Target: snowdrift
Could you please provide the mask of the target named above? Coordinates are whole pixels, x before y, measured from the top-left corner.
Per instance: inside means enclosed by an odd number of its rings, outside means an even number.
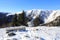
[[[39,25],[38,27],[25,27],[25,29],[22,29],[22,28],[18,29],[19,27],[17,28],[15,27],[15,29],[12,30],[12,28],[14,28],[14,27],[10,27],[10,31],[8,31],[9,30],[9,28],[2,28],[0,29],[0,40],[60,40],[60,28],[59,27],[45,27],[45,26],[40,27]],[[21,26],[20,26],[21,27]],[[24,28],[24,27],[23,28]],[[8,32],[7,31],[8,31]]]

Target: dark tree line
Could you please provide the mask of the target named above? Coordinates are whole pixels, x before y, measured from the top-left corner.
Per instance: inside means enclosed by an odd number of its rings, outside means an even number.
[[[13,15],[6,16],[9,14],[7,13],[0,12],[0,27],[5,27],[10,26],[8,24],[10,23],[13,17]]]
[[[23,12],[19,14],[15,14],[13,19],[12,24],[14,26],[21,26],[22,25],[27,26],[27,20],[25,12],[23,10]]]

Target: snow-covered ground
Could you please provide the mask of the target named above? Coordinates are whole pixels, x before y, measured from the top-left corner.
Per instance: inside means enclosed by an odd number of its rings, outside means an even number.
[[[10,29],[8,28],[1,28],[0,31],[0,40],[60,40],[60,27],[47,27],[41,26],[43,27],[37,26],[39,27],[25,27],[25,29],[21,30],[22,29],[15,27],[17,28],[11,27]],[[7,34],[12,33],[17,34],[15,35],[10,36]],[[5,33],[9,30],[13,30],[12,29],[16,31],[10,31],[9,33]],[[24,27],[23,26],[23,28],[24,28]]]

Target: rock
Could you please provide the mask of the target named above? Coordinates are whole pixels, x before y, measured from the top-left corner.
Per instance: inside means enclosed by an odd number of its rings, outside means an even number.
[[[13,38],[13,40],[18,40],[15,38]]]
[[[13,33],[9,33],[8,36],[15,36],[17,34]]]

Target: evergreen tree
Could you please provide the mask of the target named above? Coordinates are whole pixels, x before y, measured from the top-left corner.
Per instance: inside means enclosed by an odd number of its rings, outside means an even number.
[[[38,26],[40,24],[40,20],[38,16],[33,22],[34,26]]]
[[[26,25],[26,16],[24,10],[20,15],[19,13],[18,20],[20,25]]]
[[[22,13],[23,15],[23,25],[27,26],[28,18],[26,16],[26,12],[25,14],[24,9]]]

